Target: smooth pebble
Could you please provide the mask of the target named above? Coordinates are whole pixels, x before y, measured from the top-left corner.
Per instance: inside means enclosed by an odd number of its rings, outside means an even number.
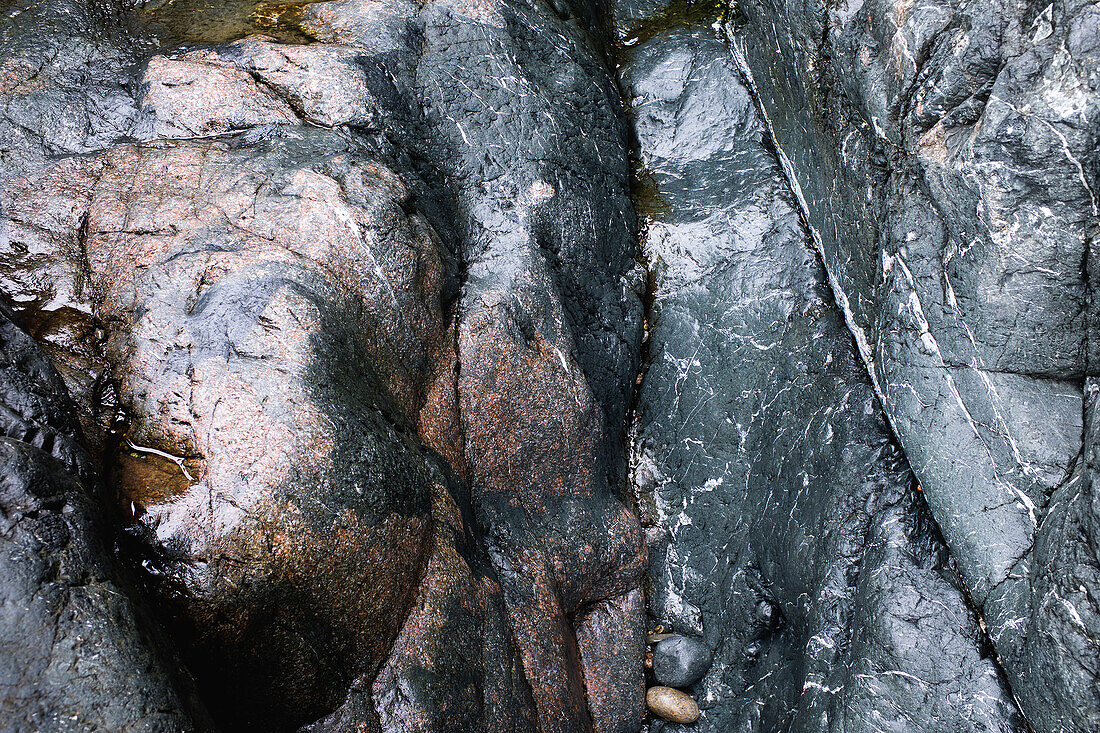
[[[647,691],[646,698],[647,705],[651,712],[670,722],[681,723],[692,723],[699,719],[700,713],[698,705],[688,694],[672,688],[661,686],[653,686]]]

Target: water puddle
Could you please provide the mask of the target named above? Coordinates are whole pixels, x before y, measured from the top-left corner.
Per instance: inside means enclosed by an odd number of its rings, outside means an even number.
[[[631,26],[622,37],[621,45],[627,48],[639,45],[664,32],[680,27],[721,25],[736,12],[736,5],[728,0],[672,0],[663,10]]]
[[[316,41],[300,27],[303,8],[319,0],[308,0],[297,2],[265,2],[257,0],[150,0],[134,13],[135,19],[146,26],[163,48],[197,44],[224,44],[255,34],[269,36],[282,43],[295,44],[308,44]]]

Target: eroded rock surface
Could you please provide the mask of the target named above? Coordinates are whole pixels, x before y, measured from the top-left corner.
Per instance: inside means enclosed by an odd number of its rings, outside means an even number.
[[[1100,125],[1100,14],[1095,4],[998,2],[902,4],[752,2],[742,3],[744,56],[801,194],[831,281],[894,428],[995,645],[1024,711],[1035,730],[1094,730],[1100,723],[1100,608],[1094,591],[1098,570],[1094,496],[1087,478],[1091,433],[1081,426],[1095,366],[1094,247],[1100,219],[1097,203]]]
[[[177,729],[207,725],[184,684],[189,672],[221,730],[396,731],[638,731],[644,724],[644,614],[704,640],[716,662],[692,691],[702,708],[697,730],[1020,730],[1026,720],[1039,731],[1096,728],[1094,432],[1088,266],[1096,230],[1096,11],[1083,3],[1044,8],[989,2],[833,7],[748,2],[743,19],[717,1],[335,0],[314,3],[13,0],[0,20],[0,283],[4,302],[57,369],[0,391],[10,408],[40,381],[58,401],[68,389],[81,427],[14,436],[13,503],[56,497],[12,525],[20,532],[61,506],[72,540],[37,538],[43,552],[119,588],[93,641],[49,657],[114,666],[3,705],[31,727],[62,728],[126,678],[149,681],[69,727]],[[20,555],[12,575],[74,599],[78,586]],[[639,253],[629,160],[633,151],[647,170],[633,191],[649,218]],[[22,616],[0,643],[50,631],[54,616]],[[86,441],[85,468],[44,457]],[[166,639],[139,619],[144,600],[156,607]],[[718,19],[741,45],[733,49],[709,26]],[[609,61],[627,43],[619,87]],[[782,170],[770,146],[772,133],[791,163]],[[652,302],[643,348],[643,295]]]
[[[630,50],[623,72],[645,167],[656,197],[642,243],[654,271],[655,291],[650,325],[649,364],[638,398],[635,480],[648,506],[658,550],[651,566],[653,615],[680,630],[702,635],[716,651],[716,666],[698,687],[704,730],[902,730],[917,731],[1022,730],[1014,705],[992,661],[983,657],[979,624],[952,578],[953,568],[883,416],[775,158],[766,147],[766,131],[724,39],[706,26],[664,32]]]
[[[420,12],[415,45],[386,52],[378,59],[393,79],[385,103],[398,121],[405,113],[414,157],[433,162],[424,175],[439,209],[427,210],[439,231],[448,231],[466,276],[456,309],[457,389],[464,454],[453,466],[469,479],[473,499],[502,587],[543,730],[579,730],[591,723],[599,731],[637,728],[642,714],[642,604],[638,586],[645,558],[636,519],[620,500],[624,464],[618,427],[625,417],[636,367],[642,279],[634,262],[625,128],[611,76],[579,25],[589,11],[519,3],[434,3]],[[332,10],[318,5],[307,10],[305,24],[341,44],[365,44],[380,36],[375,14],[351,22],[330,20]],[[399,15],[390,21],[401,29],[407,21]]]
[[[296,9],[301,28],[324,43],[294,46],[257,36],[196,49],[154,50],[128,68],[131,114],[99,152],[17,168],[5,186],[8,276],[28,324],[64,308],[65,326],[36,332],[65,371],[124,511],[132,512],[150,580],[219,723],[234,728],[576,730],[634,730],[642,723],[643,549],[638,523],[622,501],[625,463],[620,435],[636,368],[642,278],[635,263],[625,131],[616,88],[591,36],[566,8],[474,4],[328,3]]]
[[[213,145],[182,144],[161,150],[120,148],[109,153],[89,209],[86,245],[95,310],[110,335],[104,348],[130,421],[118,459],[115,484],[155,537],[169,585],[164,594],[181,593],[181,616],[195,630],[187,649],[213,695],[230,695],[217,709],[242,711],[242,722],[289,727],[308,723],[341,703],[353,678],[374,675],[409,610],[429,547],[431,487],[447,480],[401,426],[405,407],[416,404],[431,338],[443,335],[438,310],[439,258],[427,229],[400,211],[404,192],[388,170],[328,146],[330,135],[304,135],[244,152]],[[161,454],[182,459],[178,467]]]
[[[2,418],[0,496],[0,719],[5,730],[22,731],[128,730],[158,732],[208,730],[208,721],[194,700],[171,655],[149,625],[149,619],[134,603],[132,593],[104,542],[107,524],[97,505],[98,479],[61,381],[32,339],[12,323],[6,309],[0,312],[0,385]]]

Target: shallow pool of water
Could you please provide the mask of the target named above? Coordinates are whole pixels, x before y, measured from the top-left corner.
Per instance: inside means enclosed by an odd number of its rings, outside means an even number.
[[[228,43],[253,34],[266,35],[284,43],[306,44],[315,40],[300,28],[302,9],[315,0],[300,2],[265,2],[261,0],[149,0],[135,14],[135,19],[146,25],[162,46],[169,47],[194,44],[213,44]]]

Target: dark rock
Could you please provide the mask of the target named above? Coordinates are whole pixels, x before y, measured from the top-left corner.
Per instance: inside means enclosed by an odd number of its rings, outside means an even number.
[[[0,688],[0,719],[5,730],[24,731],[132,730],[173,732],[208,729],[206,719],[145,616],[132,600],[130,587],[124,582],[104,541],[110,535],[95,505],[95,475],[62,383],[31,338],[13,325],[6,310],[0,311],[0,511]]]
[[[635,730],[643,717],[643,615],[639,588],[645,555],[636,519],[617,496],[625,466],[620,431],[632,391],[641,326],[640,277],[634,258],[625,129],[614,81],[576,20],[590,13],[579,3],[568,12],[522,3],[443,2],[425,6],[418,19],[416,40],[376,57],[394,82],[385,101],[392,122],[411,109],[405,139],[416,160],[429,160],[426,213],[454,248],[465,270],[462,298],[456,306],[458,395],[464,454],[453,468],[470,479],[472,495],[501,583],[543,730],[616,730]],[[308,10],[306,22],[326,39],[349,45],[367,45],[381,21],[373,8],[363,20],[331,20],[334,10],[320,5]]]
[[[1092,3],[936,2],[919,6],[859,2],[839,4],[752,0],[740,4],[746,21],[740,40],[778,143],[787,158],[833,288],[886,410],[974,602],[987,622],[994,646],[1029,722],[1038,731],[1087,731],[1100,727],[1100,699],[1095,682],[1100,671],[1100,606],[1092,589],[1099,570],[1094,523],[1082,520],[1094,500],[1083,463],[1090,450],[1083,389],[1096,372],[1095,255],[1100,126],[1100,14]]]
[[[59,159],[72,168],[71,175],[58,175],[52,193],[19,190],[19,183],[7,188],[0,205],[4,213],[4,229],[0,235],[0,289],[18,324],[36,338],[57,367],[81,409],[77,412],[92,450],[99,448],[103,431],[93,424],[82,395],[93,393],[102,379],[94,359],[94,329],[89,329],[87,301],[80,295],[86,276],[79,261],[81,216],[86,207],[88,169],[80,155],[101,149],[138,128],[140,116],[130,90],[131,66],[141,58],[141,41],[131,33],[120,3],[113,0],[17,0],[4,4],[0,27],[0,185],[5,185]]]
[[[634,269],[625,138],[614,86],[600,61],[574,41],[562,48],[546,41],[560,21],[526,11],[514,17],[509,10],[500,27],[444,16],[432,21],[440,36],[427,39],[423,59],[435,69],[426,79],[439,136],[457,150],[447,177],[460,185],[458,198],[469,208],[462,214],[470,233],[462,255],[468,266],[458,323],[459,395],[474,501],[486,526],[544,731],[583,730],[590,717],[599,731],[633,730],[643,714],[641,665],[644,631],[639,586],[645,555],[636,519],[617,497],[624,465],[619,432],[632,390],[641,320]],[[522,87],[527,101],[511,115],[501,115],[500,79],[512,75]],[[509,69],[483,68],[480,59],[502,45],[527,63]],[[438,78],[460,78],[474,93],[453,98]],[[568,660],[576,643],[584,672]],[[459,142],[464,136],[485,139],[469,147]],[[469,103],[485,98],[471,117]],[[488,160],[480,151],[483,146],[495,151]]]
[[[645,610],[714,650],[715,662],[700,682],[700,730],[1021,731],[1016,698],[1039,733],[1100,728],[1097,540],[1093,258],[1098,227],[1100,15],[1083,0],[1044,7],[1008,0],[903,4],[746,0],[739,11],[718,0],[490,0],[271,2],[14,0],[0,19],[0,290],[14,321],[36,339],[65,384],[36,355],[0,376],[15,532],[11,592],[34,612],[3,631],[20,694],[5,710],[20,728],[99,728],[187,729],[206,725],[186,683],[189,672],[225,730],[636,731],[644,724]],[[184,651],[186,670],[141,614],[147,597]],[[646,217],[639,251],[630,188]],[[48,648],[50,628],[81,643]],[[630,154],[646,168],[631,181]]]
[[[140,58],[143,44],[132,34],[121,3],[114,0],[15,0],[4,4],[0,40],[0,176],[25,171],[55,156],[83,153],[105,147],[134,128],[139,116],[128,85],[131,75],[128,68]]]
[[[653,668],[655,677],[661,685],[672,687],[686,687],[694,684],[700,680],[710,668],[713,661],[713,655],[710,649],[700,641],[688,637],[674,636],[659,642],[655,647],[653,654]]]
[[[702,716],[693,730],[1022,731],[1011,695],[983,650],[983,635],[962,591],[952,583],[953,566],[886,424],[879,403],[856,352],[777,162],[765,144],[766,132],[726,42],[705,27],[665,31],[630,51],[622,72],[638,137],[650,205],[642,243],[654,276],[648,366],[638,397],[634,478],[653,541],[651,614],[702,637],[715,652],[714,667],[697,687]]]
[[[155,575],[148,583],[167,609],[217,719],[230,727],[291,729],[329,714],[318,729],[351,729],[439,714],[440,726],[524,730],[532,707],[512,645],[499,589],[469,517],[468,497],[416,438],[418,428],[442,454],[455,451],[448,443],[447,389],[454,395],[453,335],[441,312],[448,265],[432,230],[409,206],[409,194],[398,177],[347,136],[305,129],[267,136],[245,150],[231,140],[148,147],[120,146],[76,169],[65,161],[13,183],[11,197],[25,232],[50,215],[35,204],[64,184],[85,192],[73,199],[85,276],[80,313],[108,335],[99,348],[100,372],[112,374],[126,422],[117,450],[106,440],[115,489],[145,529],[140,544]],[[154,110],[168,130],[183,116],[218,114],[188,90],[166,85]],[[386,659],[385,679],[414,696],[417,670],[433,669],[435,698],[419,695],[400,704],[372,701],[372,684]],[[56,224],[38,238],[60,260],[69,234]],[[226,62],[208,54],[201,63],[216,76]],[[43,287],[69,295],[77,290],[53,288],[48,269],[39,273]],[[113,408],[85,395],[88,411]]]

